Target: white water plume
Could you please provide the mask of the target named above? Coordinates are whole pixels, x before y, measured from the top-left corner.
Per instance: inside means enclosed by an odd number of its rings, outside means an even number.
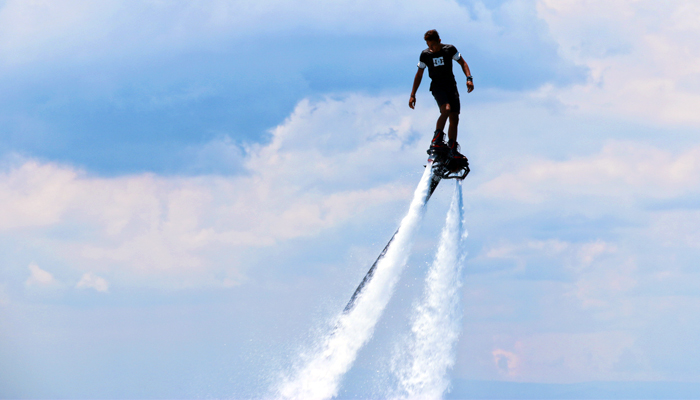
[[[453,347],[460,333],[459,293],[461,286],[461,266],[463,259],[461,245],[467,234],[462,232],[463,214],[461,181],[457,181],[451,205],[446,218],[446,223],[442,231],[440,242],[434,261],[427,275],[423,297],[415,307],[411,333],[408,342],[407,350],[398,351],[393,361],[393,368],[397,376],[399,385],[398,398],[427,400],[440,399],[449,386],[448,371],[455,363]]]
[[[425,171],[417,188],[407,214],[403,219],[395,236],[384,256],[379,262],[372,278],[357,299],[353,308],[337,317],[333,331],[320,340],[317,351],[303,366],[294,372],[292,377],[285,379],[277,389],[277,398],[284,399],[315,400],[328,399],[337,395],[340,382],[355,360],[359,349],[371,338],[376,324],[394,291],[396,283],[408,259],[413,239],[424,214],[424,207],[430,184],[430,165]]]

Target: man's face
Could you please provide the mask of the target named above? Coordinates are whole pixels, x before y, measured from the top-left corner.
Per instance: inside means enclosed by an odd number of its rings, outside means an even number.
[[[430,51],[434,53],[438,52],[441,48],[441,40],[434,41],[432,40],[426,40],[426,42]]]

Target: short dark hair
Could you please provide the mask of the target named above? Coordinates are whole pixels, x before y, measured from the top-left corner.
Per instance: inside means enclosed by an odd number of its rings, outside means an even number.
[[[434,29],[431,29],[426,32],[424,36],[424,40],[429,41],[439,41],[440,39],[438,32]]]

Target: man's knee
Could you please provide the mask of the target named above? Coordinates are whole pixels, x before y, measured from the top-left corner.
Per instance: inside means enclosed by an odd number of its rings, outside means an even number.
[[[445,104],[441,106],[440,109],[441,116],[447,117],[450,116],[451,112],[449,104]]]
[[[450,123],[458,123],[459,121],[459,113],[455,112],[451,112],[450,111],[449,116]]]

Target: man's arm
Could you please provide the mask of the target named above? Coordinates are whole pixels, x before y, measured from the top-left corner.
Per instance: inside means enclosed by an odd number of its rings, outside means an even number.
[[[418,68],[418,70],[415,76],[414,80],[413,87],[409,101],[409,108],[414,109],[416,101],[415,95],[420,85],[424,71],[424,69],[422,68]]]
[[[466,77],[470,78],[471,77],[471,73],[468,65],[462,56],[461,58],[457,61],[460,66],[461,66],[464,73]],[[468,93],[470,93],[474,90],[474,86],[472,80],[468,79],[467,84],[468,89]]]

